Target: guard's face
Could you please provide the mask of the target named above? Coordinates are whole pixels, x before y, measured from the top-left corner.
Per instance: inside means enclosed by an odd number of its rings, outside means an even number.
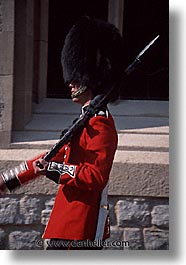
[[[73,95],[79,90],[80,85],[78,84],[74,84],[70,83],[69,86],[71,90],[71,96],[73,99]]]
[[[72,101],[76,103],[81,104],[82,106],[88,103],[92,98],[92,93],[90,89],[88,88],[87,87],[85,91],[84,91],[78,95],[76,95],[77,93],[81,88],[79,84],[74,84],[70,83],[69,86],[71,90]]]

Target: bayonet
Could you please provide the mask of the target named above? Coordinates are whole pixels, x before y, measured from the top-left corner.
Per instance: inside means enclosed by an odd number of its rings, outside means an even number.
[[[150,48],[159,37],[161,35],[157,35],[151,42],[150,40],[150,43],[146,45],[142,51],[138,54],[133,62],[126,68],[125,72],[127,75],[131,73],[135,68],[137,64],[141,63],[141,60],[140,59],[143,54]]]

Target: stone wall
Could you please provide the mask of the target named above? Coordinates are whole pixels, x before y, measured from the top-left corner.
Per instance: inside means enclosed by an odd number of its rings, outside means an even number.
[[[133,250],[164,250],[168,249],[169,241],[169,235],[168,231],[169,225],[169,212],[168,199],[161,198],[157,199],[147,198],[140,198],[121,196],[109,196],[111,233],[111,236],[104,249],[120,250],[124,250],[128,249]],[[0,198],[0,249],[28,249],[26,250],[33,249],[42,250],[44,246],[44,242],[41,237],[50,214],[54,201],[55,197],[51,195],[44,195],[38,194],[30,195],[18,194],[20,195],[9,194]]]
[[[13,89],[13,68],[14,46],[14,0],[0,0],[0,147],[6,147],[10,142],[11,137],[12,115],[12,111]]]
[[[13,0],[0,0],[0,148],[7,148],[10,146],[12,135],[12,128],[18,130],[24,130],[24,126],[31,119],[32,111],[32,95],[34,90],[34,100],[39,102],[46,96],[47,80],[47,61],[48,39],[48,10],[49,0],[43,0],[39,1],[35,0],[21,0],[17,1]]]

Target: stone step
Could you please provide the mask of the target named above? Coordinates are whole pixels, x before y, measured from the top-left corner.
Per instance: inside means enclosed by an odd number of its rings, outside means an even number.
[[[168,152],[159,152],[139,151],[123,151],[117,150],[115,155],[114,162],[119,163],[139,163],[160,164],[169,164],[169,157]],[[19,149],[20,150],[14,149],[0,149],[0,161],[21,161],[28,160],[42,153],[44,153],[48,151],[48,149]]]
[[[135,116],[168,117],[169,115],[169,102],[167,101],[155,101],[149,100],[151,101],[137,100],[121,100],[116,104],[108,104],[109,110],[111,111],[112,115],[118,115]],[[34,113],[41,114],[75,114],[79,114],[81,108],[78,104],[74,104],[70,99],[53,99],[45,98],[42,103],[38,104],[34,104],[33,109],[34,107]]]
[[[168,151],[168,139],[169,129],[168,122],[169,124],[168,113],[168,102],[162,101],[139,101],[123,100],[117,105],[108,105],[113,115],[118,133],[119,142],[118,145],[118,150],[135,150],[158,151]],[[60,133],[63,129],[68,128],[72,121],[80,114],[80,107],[78,104],[74,104],[70,99],[46,99],[40,104],[34,104],[34,113],[31,121],[26,126],[24,131],[17,132],[13,132],[11,148],[29,148],[40,149],[44,148],[49,149],[59,139]]]
[[[169,156],[168,152],[127,151],[116,151],[113,165],[110,176],[109,195],[142,196],[168,197],[169,193]],[[17,165],[22,161],[33,158],[39,154],[48,150],[26,149],[8,149],[6,150],[0,150],[0,172],[2,172]],[[57,185],[44,177],[41,177],[33,181],[12,192],[18,194],[22,193],[31,194],[39,193],[47,195],[56,193],[58,188]]]
[[[123,131],[131,133],[158,133],[160,134],[169,133],[169,105],[168,101],[151,101],[129,100],[122,100],[117,104],[113,105],[109,104],[109,108],[114,118],[118,132]],[[69,99],[44,99],[42,103],[38,104],[34,104],[33,109],[33,116],[30,122],[26,125],[25,130],[32,131],[38,131],[59,132],[64,129],[71,125],[73,120],[78,117],[81,111],[81,107],[77,104],[75,104]]]
[[[118,132],[122,131],[126,131],[138,133],[138,132],[157,133],[168,133],[169,131],[168,127],[169,125],[169,119],[166,117],[155,117],[133,116],[127,116],[123,115],[119,116],[115,116],[113,115],[115,122],[116,128]],[[67,128],[71,125],[73,120],[77,118],[79,116],[72,114],[47,114],[41,113],[43,114],[34,114],[31,121],[26,125],[25,130],[28,131],[42,131],[59,132],[66,128]]]
[[[118,150],[133,150],[144,151],[142,150],[151,151],[158,151],[167,152],[169,149],[169,135],[149,134],[132,134],[128,133],[128,134],[119,133],[118,136]]]
[[[164,152],[169,150],[169,136],[166,134],[142,134],[122,133],[118,133],[118,150],[139,150],[156,151],[160,151]],[[37,149],[44,149],[42,148],[50,149],[52,145],[54,145],[58,140],[58,138],[60,134],[59,132],[47,132],[23,131],[21,132],[14,132],[14,137],[11,146],[11,148],[16,148],[16,149],[20,148]]]

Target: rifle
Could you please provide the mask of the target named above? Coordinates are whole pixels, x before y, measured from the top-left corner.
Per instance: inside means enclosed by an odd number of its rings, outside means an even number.
[[[84,128],[86,122],[98,112],[102,107],[107,105],[109,102],[109,98],[111,94],[114,90],[115,89],[115,85],[105,94],[100,94],[96,96],[91,101],[87,109],[84,114],[80,116],[80,118],[76,120],[74,124],[67,130],[59,141],[52,147],[50,151],[46,153],[46,154],[43,158],[44,161],[49,162],[59,151],[65,144],[72,140],[72,138]],[[159,35],[158,35],[147,45],[145,47],[136,57],[134,61],[125,69],[124,74],[122,80],[126,76],[133,72],[136,67],[140,62],[141,64],[141,58],[144,53],[150,48],[159,37]],[[37,162],[36,164],[40,169],[44,168],[42,164],[43,163]]]

